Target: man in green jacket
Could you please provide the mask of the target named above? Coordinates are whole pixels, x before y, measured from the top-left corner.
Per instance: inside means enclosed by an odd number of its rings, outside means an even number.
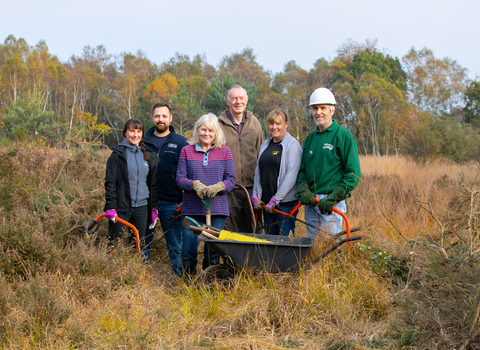
[[[318,229],[307,226],[307,234],[309,238],[315,239],[320,229],[334,235],[341,231],[342,217],[331,210],[333,206],[346,214],[346,200],[350,195],[351,191],[356,187],[361,176],[357,145],[350,131],[337,123],[332,118],[334,114],[336,102],[334,96],[331,91],[325,88],[319,88],[314,91],[310,98],[310,105],[317,128],[308,135],[304,142],[301,166],[297,177],[298,187],[295,195],[305,207],[305,221]],[[315,197],[320,200],[317,205]]]

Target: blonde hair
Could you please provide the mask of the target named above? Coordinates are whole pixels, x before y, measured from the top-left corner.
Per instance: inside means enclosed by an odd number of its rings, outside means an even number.
[[[192,138],[190,142],[191,146],[199,143],[199,139],[198,132],[200,127],[204,124],[210,128],[214,131],[215,135],[213,142],[216,148],[220,148],[226,144],[224,133],[220,127],[217,116],[212,113],[208,113],[200,117],[196,122],[193,129]]]

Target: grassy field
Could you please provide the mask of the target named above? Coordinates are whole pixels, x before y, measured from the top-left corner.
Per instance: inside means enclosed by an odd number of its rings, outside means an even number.
[[[458,165],[442,161],[419,165],[402,158],[361,157],[362,179],[347,206],[351,226],[362,226],[363,240],[332,254],[309,270],[297,275],[290,273],[273,274],[241,272],[232,285],[205,286],[172,277],[169,270],[161,230],[157,230],[152,263],[145,266],[137,255],[124,247],[108,252],[105,246],[106,220],[94,237],[85,238],[81,231],[103,208],[103,179],[107,152],[87,148],[68,151],[48,148],[42,142],[0,149],[0,348],[13,349],[379,349],[480,349],[478,312],[480,274],[478,266],[479,240],[479,170],[477,164]],[[317,241],[311,258],[326,249],[331,242]],[[305,228],[299,225],[297,235],[305,235]]]

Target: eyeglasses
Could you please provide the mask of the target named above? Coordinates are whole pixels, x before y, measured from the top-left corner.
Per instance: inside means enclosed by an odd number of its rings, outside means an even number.
[[[245,96],[240,96],[242,97],[230,97],[229,101],[230,100],[232,102],[241,101],[239,102],[243,102],[247,99],[246,98]]]

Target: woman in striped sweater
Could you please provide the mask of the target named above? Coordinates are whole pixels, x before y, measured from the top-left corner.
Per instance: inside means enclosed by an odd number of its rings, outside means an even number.
[[[233,159],[230,149],[225,144],[225,137],[218,123],[218,118],[213,114],[209,113],[201,117],[195,124],[190,145],[184,147],[181,151],[177,171],[176,180],[178,185],[184,192],[181,214],[190,216],[200,223],[206,223],[206,210],[201,198],[207,202],[213,201],[210,207],[211,213],[211,224],[218,229],[223,230],[226,218],[230,214],[226,195],[234,188],[236,181]],[[185,273],[193,277],[196,273],[198,236],[186,228],[182,245],[182,264]],[[212,254],[210,259],[212,264],[219,264],[219,254]],[[208,256],[204,253],[203,268],[208,267]],[[190,221],[187,225],[194,225]]]

